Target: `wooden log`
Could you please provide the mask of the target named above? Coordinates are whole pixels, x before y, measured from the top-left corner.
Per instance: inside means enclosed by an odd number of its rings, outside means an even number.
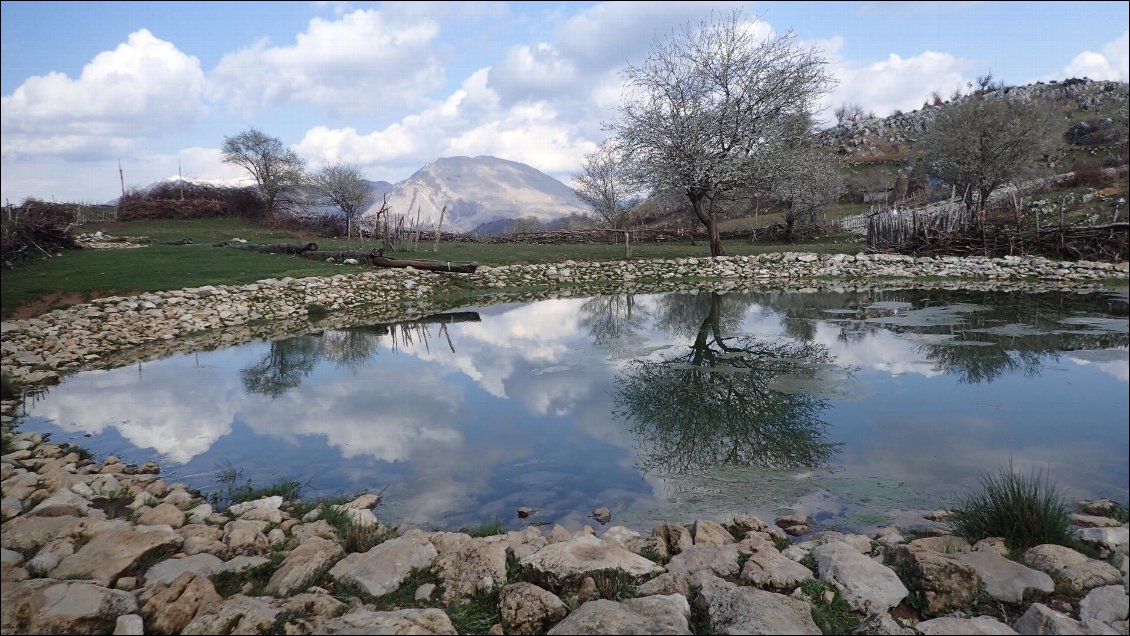
[[[161,244],[168,245],[189,245],[193,243],[192,238],[185,238],[180,240],[166,241]]]
[[[410,267],[422,270],[431,271],[461,273],[474,273],[477,268],[477,263],[471,262],[458,262],[417,259],[393,259],[378,255],[372,254],[369,259],[370,263],[379,267],[405,268]]]
[[[264,253],[275,253],[305,255],[318,250],[317,244],[312,242],[304,244],[294,243],[264,244],[237,244],[226,242],[215,245]]]

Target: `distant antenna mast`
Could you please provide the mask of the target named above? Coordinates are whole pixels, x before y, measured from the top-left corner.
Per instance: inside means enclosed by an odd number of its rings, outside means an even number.
[[[121,183],[121,187],[122,197],[124,199],[126,194],[125,190],[124,181],[124,172],[123,174],[120,158],[118,160],[119,174]]]
[[[183,176],[181,168],[181,162],[178,158],[178,181],[180,201],[184,201],[183,190]]]

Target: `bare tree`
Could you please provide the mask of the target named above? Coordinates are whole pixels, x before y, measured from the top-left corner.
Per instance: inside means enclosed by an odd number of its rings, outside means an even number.
[[[723,18],[673,33],[666,41],[657,41],[641,66],[629,65],[623,72],[631,97],[620,107],[618,120],[611,126],[626,151],[632,156],[637,181],[655,192],[674,187],[685,193],[699,221],[708,229],[712,256],[724,255],[713,205],[719,196],[736,189],[770,182],[772,167],[765,159],[768,150],[780,141],[782,121],[793,115],[808,112],[815,99],[825,91],[831,80],[825,69],[826,63],[814,49],[797,47],[792,32],[757,40],[756,21],[748,22],[736,11]]]
[[[374,204],[375,198],[372,190],[355,165],[334,164],[322,168],[311,176],[311,183],[320,199],[340,209],[346,217],[347,225],[347,238],[351,237],[354,221],[358,215]]]
[[[630,216],[632,197],[630,170],[623,152],[615,138],[608,138],[595,153],[587,155],[579,173],[574,175],[575,191],[580,199],[589,205],[597,219],[601,224],[614,229],[624,229]]]
[[[922,141],[919,159],[927,172],[964,192],[964,203],[971,217],[983,212],[991,194],[1002,186],[1032,176],[1048,166],[1061,143],[1063,123],[1053,112],[1040,104],[998,97],[999,93],[971,96],[940,111],[926,132]]]
[[[260,195],[268,215],[275,213],[282,205],[293,202],[292,196],[304,180],[304,167],[302,159],[293,151],[285,147],[280,139],[268,135],[254,128],[249,129],[231,137],[225,137],[222,149],[223,161],[244,167],[256,181]]]

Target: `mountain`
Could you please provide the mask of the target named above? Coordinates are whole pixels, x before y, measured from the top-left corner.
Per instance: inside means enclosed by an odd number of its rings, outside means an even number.
[[[408,178],[389,187],[386,193],[391,215],[404,215],[411,224],[418,216],[424,226],[434,226],[443,206],[447,206],[442,229],[452,231],[469,231],[484,223],[521,217],[533,217],[545,223],[575,213],[587,212],[587,208],[565,184],[525,164],[489,156],[468,157],[461,156],[435,159]],[[377,203],[362,216],[372,216],[379,209],[382,198],[378,191]]]

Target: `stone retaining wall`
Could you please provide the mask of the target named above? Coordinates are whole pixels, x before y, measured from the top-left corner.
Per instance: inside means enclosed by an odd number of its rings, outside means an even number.
[[[381,321],[454,306],[472,292],[512,289],[553,289],[579,285],[592,290],[645,285],[648,291],[665,291],[681,281],[712,279],[745,285],[783,285],[795,288],[826,286],[830,282],[861,284],[892,280],[919,286],[922,278],[983,281],[992,284],[1035,280],[1047,285],[1075,289],[1113,278],[1127,279],[1127,263],[1063,262],[1037,258],[916,258],[898,255],[819,255],[807,253],[778,253],[755,256],[668,259],[482,267],[474,274],[437,274],[414,270],[380,270],[322,278],[269,279],[246,285],[210,286],[125,297],[109,297],[28,319],[2,323],[2,372],[25,385],[55,381],[61,371],[126,363],[122,353],[134,359],[166,354],[186,345],[213,348],[259,338],[298,335],[309,330],[308,317],[325,312],[329,320],[318,328],[343,327],[364,320]]]

